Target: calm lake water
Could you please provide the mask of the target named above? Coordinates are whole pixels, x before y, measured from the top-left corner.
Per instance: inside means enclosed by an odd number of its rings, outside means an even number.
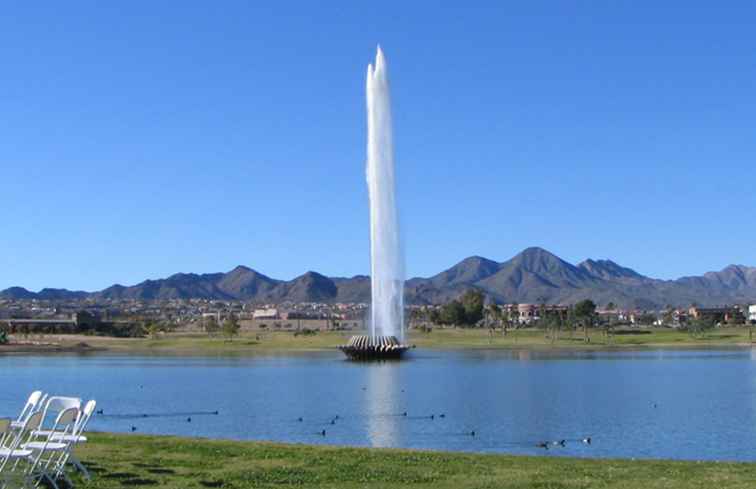
[[[91,430],[146,433],[305,443],[547,455],[552,456],[756,460],[756,350],[681,351],[657,350],[637,352],[586,352],[552,353],[489,351],[414,351],[409,359],[400,363],[364,364],[345,362],[339,352],[248,357],[62,356],[0,356],[3,381],[0,391],[0,416],[14,416],[32,389],[96,399],[105,414],[92,417]],[[566,447],[537,448],[538,442],[566,440]],[[578,441],[591,436],[591,445]]]

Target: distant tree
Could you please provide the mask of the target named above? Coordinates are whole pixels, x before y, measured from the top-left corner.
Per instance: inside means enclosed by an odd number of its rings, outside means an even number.
[[[650,326],[654,324],[657,320],[657,316],[655,314],[649,313],[644,313],[638,316],[638,320],[639,324],[644,325]]]
[[[150,339],[156,339],[159,335],[162,330],[161,324],[151,321],[144,326],[144,330],[145,334],[147,334]]]
[[[165,320],[160,323],[162,331],[168,333],[175,331],[177,327],[177,323],[171,320]]]
[[[674,324],[674,320],[675,310],[672,306],[668,305],[665,309],[662,316],[662,321],[665,326],[671,326]]]
[[[240,326],[238,321],[232,313],[223,323],[223,333],[226,338],[231,342],[235,336],[238,336],[240,330]]]
[[[0,345],[3,345],[9,343],[9,338],[7,332],[3,329],[4,330],[0,330]]]
[[[691,336],[700,338],[705,337],[706,333],[710,330],[716,327],[716,320],[711,317],[701,317],[690,322],[688,326],[688,331]]]
[[[546,303],[547,299],[543,296],[539,296],[537,299],[538,307],[538,318],[542,320],[543,319],[545,319],[547,307]]]
[[[743,325],[745,322],[745,317],[739,309],[733,309],[729,314],[727,321],[727,324],[731,326]]]
[[[409,320],[411,327],[420,328],[424,326],[428,322],[429,316],[428,311],[425,306],[420,308],[414,308],[410,309]]]
[[[610,315],[609,317],[604,319],[601,323],[604,333],[605,339],[607,343],[612,343],[614,329],[619,323],[618,317],[614,315]]]
[[[495,329],[500,323],[501,321],[502,310],[494,301],[487,306],[486,310],[487,322],[489,326]]]
[[[613,311],[616,309],[616,305],[612,302],[611,301],[606,305],[606,309],[609,311]]]
[[[478,290],[469,290],[463,294],[460,301],[464,309],[464,319],[463,323],[469,326],[472,326],[479,322],[483,318],[484,306],[484,295]]]
[[[574,316],[576,321],[583,326],[584,334],[584,341],[587,343],[591,341],[588,335],[588,328],[594,325],[596,313],[596,305],[590,298],[576,303],[573,309],[574,311]]]
[[[438,308],[434,308],[430,310],[429,315],[430,322],[433,324],[444,324],[442,321],[441,316],[441,312]]]
[[[596,309],[596,305],[591,299],[587,299],[579,302],[575,304],[574,309],[576,315],[578,319],[588,319],[592,320],[595,314]]]
[[[561,325],[558,314],[545,313],[539,320],[540,325],[548,332],[548,336],[552,343],[553,343],[559,339],[559,330]]]
[[[511,328],[515,329],[519,327],[520,323],[519,304],[515,302],[508,307],[507,322]],[[506,329],[504,333],[506,335]]]
[[[438,320],[439,324],[450,325],[464,325],[466,322],[466,313],[465,308],[461,302],[455,299],[443,305],[440,310]]]
[[[220,330],[220,326],[214,316],[208,316],[203,318],[203,327],[206,333],[210,336],[214,335]]]

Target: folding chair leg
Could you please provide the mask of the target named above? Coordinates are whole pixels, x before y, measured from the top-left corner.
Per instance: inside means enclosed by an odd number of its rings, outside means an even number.
[[[89,472],[85,466],[81,463],[82,462],[71,453],[69,460],[69,464],[70,463],[74,466],[76,470],[80,472],[85,480],[89,481],[91,480],[91,476]]]
[[[73,488],[74,486],[73,482],[65,472],[63,472],[62,475],[62,477],[66,484],[68,488]]]
[[[46,479],[52,487],[54,489],[60,489],[60,488],[56,482],[53,477],[51,477],[49,473],[45,473],[40,476],[40,477],[38,481],[37,486],[41,483],[43,479]]]

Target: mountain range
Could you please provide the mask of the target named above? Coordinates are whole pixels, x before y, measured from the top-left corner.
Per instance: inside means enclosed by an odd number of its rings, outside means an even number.
[[[411,304],[438,304],[449,300],[472,288],[480,290],[499,303],[573,303],[588,297],[601,306],[611,302],[623,308],[656,309],[667,305],[686,306],[691,304],[710,305],[756,302],[756,268],[733,264],[720,271],[671,280],[663,280],[647,277],[609,260],[587,260],[574,265],[541,248],[533,247],[523,251],[509,260],[500,262],[477,256],[467,258],[448,269],[428,278],[410,278],[405,285],[406,301]],[[89,298],[158,300],[199,298],[221,300],[240,300],[264,303],[299,302],[370,302],[370,277],[362,275],[351,277],[330,277],[311,271],[289,281],[274,279],[245,266],[238,266],[229,272],[205,274],[179,273],[163,279],[145,281],[132,286],[114,285],[98,292],[73,291],[47,288],[34,293],[18,286],[0,291],[0,298],[60,300]]]

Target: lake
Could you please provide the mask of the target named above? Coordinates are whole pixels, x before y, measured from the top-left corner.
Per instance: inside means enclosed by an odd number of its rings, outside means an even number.
[[[756,461],[756,354],[749,349],[683,351],[659,350],[624,352],[550,352],[477,350],[457,351],[413,351],[405,362],[365,364],[346,362],[338,351],[246,357],[194,357],[93,355],[0,357],[3,382],[0,391],[0,416],[15,416],[31,390],[41,389],[51,393],[97,399],[103,414],[92,417],[91,430],[161,434],[301,443],[429,449],[556,456],[730,460]],[[538,443],[565,440],[565,446],[538,447]],[[591,437],[590,445],[579,440]]]

